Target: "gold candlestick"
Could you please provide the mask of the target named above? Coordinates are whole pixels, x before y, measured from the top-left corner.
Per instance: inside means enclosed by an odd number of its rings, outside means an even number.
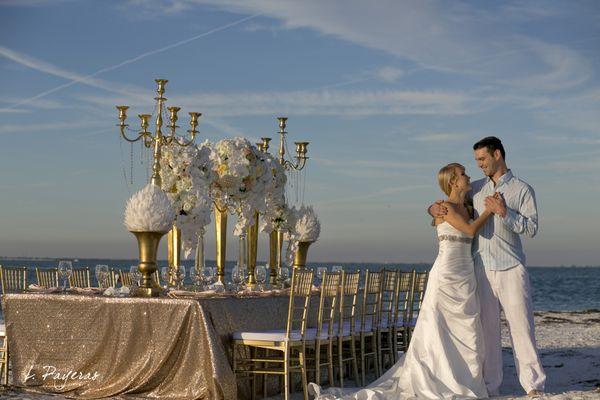
[[[279,163],[284,166],[285,169],[290,170],[302,170],[305,166],[308,159],[307,154],[307,147],[310,142],[295,142],[296,148],[296,161],[286,160],[285,154],[287,147],[286,136],[287,132],[285,131],[286,125],[287,117],[277,117],[279,124],[279,133],[280,137],[279,150]]]
[[[128,106],[117,106],[120,132],[121,136],[127,141],[132,143],[142,140],[146,148],[153,147],[153,159],[151,183],[159,188],[161,187],[160,162],[162,151],[162,146],[174,143],[177,145],[184,147],[191,145],[194,141],[197,132],[198,119],[202,114],[195,112],[190,112],[190,129],[186,131],[189,135],[189,140],[181,139],[175,135],[178,127],[177,123],[179,107],[168,107],[170,124],[165,126],[171,130],[169,134],[164,135],[162,131],[163,123],[163,115],[164,103],[168,100],[163,96],[168,79],[156,79],[157,89],[157,97],[153,98],[157,101],[155,129],[154,135],[148,131],[152,115],[148,114],[139,114],[141,129],[134,138],[129,138],[124,131],[130,126],[126,123]],[[150,279],[143,278],[139,293],[147,293],[154,296],[155,292]],[[148,239],[144,237],[140,237],[135,233],[138,238],[140,254],[140,262],[142,257],[142,246],[147,246]],[[156,254],[154,254],[154,270],[156,270]],[[141,261],[138,269],[144,274],[142,270],[143,266]],[[170,263],[170,267],[177,262],[174,258]],[[179,249],[172,248],[173,256]],[[148,251],[144,250],[144,255],[147,256]],[[160,238],[155,242],[157,246]],[[172,245],[171,240],[168,241]]]
[[[163,121],[163,115],[164,104],[168,99],[162,96],[165,92],[165,87],[168,80],[164,79],[156,79],[158,96],[154,98],[157,103],[155,130],[154,134],[148,131],[150,125],[149,121],[152,116],[149,114],[138,114],[141,121],[141,129],[134,138],[129,138],[124,131],[130,126],[126,123],[128,106],[115,106],[119,112],[118,118],[120,122],[117,125],[120,129],[121,136],[128,142],[136,142],[142,139],[146,148],[154,147],[153,152],[153,159],[151,183],[159,187],[161,186],[160,167],[161,149],[163,145],[167,145],[174,143],[180,146],[185,147],[192,144],[198,131],[196,129],[201,113],[194,112],[190,112],[190,129],[186,131],[189,135],[189,140],[181,139],[176,136],[178,116],[179,107],[168,107],[170,124],[165,126],[170,129],[170,134],[164,135],[162,131]]]

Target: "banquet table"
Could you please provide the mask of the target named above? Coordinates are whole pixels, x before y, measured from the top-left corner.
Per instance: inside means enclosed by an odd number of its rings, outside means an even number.
[[[185,299],[161,298],[121,298],[101,296],[30,294],[5,294],[2,298],[13,374],[13,385],[48,392],[83,398],[96,398],[118,396],[170,399],[236,399],[245,397],[245,393],[238,393],[235,377],[231,367],[231,333],[238,330],[260,330],[285,328],[288,296]]]

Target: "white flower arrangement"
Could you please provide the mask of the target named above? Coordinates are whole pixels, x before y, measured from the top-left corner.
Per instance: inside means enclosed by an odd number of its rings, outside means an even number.
[[[315,242],[319,238],[321,229],[320,222],[312,206],[303,206],[297,210],[293,207],[292,211],[295,217],[295,223],[292,230],[285,236],[289,243],[286,257],[289,265],[291,265],[295,254],[298,248],[298,242]]]
[[[142,189],[136,193],[127,201],[124,218],[124,224],[129,231],[136,232],[166,232],[171,229],[175,216],[175,212],[167,195],[158,187],[149,183]]]
[[[163,146],[161,161],[161,169],[162,187],[172,202],[177,214],[175,223],[181,231],[182,241],[182,248],[186,258],[195,250],[197,243],[196,237],[204,233],[204,227],[210,223],[211,219],[212,203],[209,196],[210,183],[214,178],[210,156],[212,150],[210,142],[206,141],[199,145],[183,147],[174,144]]]
[[[245,228],[253,224],[253,214],[258,211],[263,213],[266,208],[265,198],[269,188],[273,187],[273,168],[265,153],[261,152],[246,139],[238,137],[233,139],[225,139],[218,142],[212,147],[210,157],[214,174],[210,186],[210,196],[221,207],[225,207],[237,214],[238,220],[234,229],[234,234],[238,236],[243,232]]]

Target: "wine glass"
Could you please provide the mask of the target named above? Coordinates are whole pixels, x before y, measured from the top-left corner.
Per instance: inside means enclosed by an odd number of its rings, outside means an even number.
[[[193,282],[194,290],[197,291],[200,287],[201,286],[203,277],[202,276],[201,268],[196,267],[192,267],[190,270],[190,278]]]
[[[185,281],[186,275],[186,270],[185,266],[181,265],[177,267],[176,272],[176,277],[178,289],[182,289],[183,286]]]
[[[332,267],[332,272],[341,272],[343,271],[343,267],[339,265],[335,265],[333,266]]]
[[[165,284],[163,288],[168,289],[170,281],[170,271],[169,267],[162,267],[161,270],[161,278]]]
[[[68,279],[72,274],[73,270],[72,267],[72,263],[71,261],[61,260],[58,265],[58,271],[61,278],[61,283],[62,281],[61,288],[62,292],[65,293],[66,291],[67,283]]]
[[[327,270],[327,268],[325,267],[318,267],[316,276],[317,286],[320,286],[322,282],[323,278],[324,275]]]
[[[97,281],[100,287],[105,288],[107,287],[107,283],[108,279],[109,269],[108,265],[96,265],[95,269],[95,273]]]
[[[255,272],[255,277],[258,283],[259,292],[264,290],[264,285],[266,281],[267,274],[267,270],[265,266],[260,265],[256,267]]]
[[[130,266],[130,274],[132,282],[132,288],[139,287],[140,283],[141,276],[141,272],[139,271],[138,266],[133,265],[135,266]]]
[[[287,282],[289,278],[289,270],[286,266],[278,268],[278,278],[279,284],[281,289],[284,289]]]
[[[232,271],[232,279],[235,285],[235,291],[239,291],[241,287],[241,285],[244,280],[245,275],[244,273],[244,269],[238,266],[236,266]]]
[[[215,277],[215,269],[210,267],[205,267],[201,270],[201,274],[203,279],[205,290],[208,290],[211,284],[214,283]]]

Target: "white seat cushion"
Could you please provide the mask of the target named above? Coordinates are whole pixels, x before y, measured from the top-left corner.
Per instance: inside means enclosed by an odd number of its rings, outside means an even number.
[[[4,323],[0,323],[0,336],[6,336],[6,328]]]
[[[232,335],[234,340],[245,340],[268,341],[286,341],[286,334],[285,330],[271,330],[269,331],[258,331],[236,332]],[[301,340],[301,336],[299,331],[294,331],[290,333],[290,340]]]

